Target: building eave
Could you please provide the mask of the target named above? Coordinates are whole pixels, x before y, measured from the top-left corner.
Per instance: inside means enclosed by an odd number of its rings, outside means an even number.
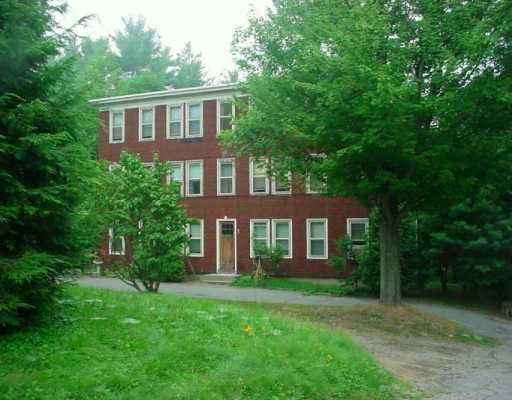
[[[184,97],[198,95],[213,95],[217,93],[227,92],[231,92],[235,91],[239,88],[239,84],[223,84],[225,85],[195,87],[189,88],[162,90],[162,91],[150,92],[126,95],[101,98],[89,100],[89,104],[96,106],[107,106],[115,104],[145,102],[155,100],[169,99],[177,97]]]

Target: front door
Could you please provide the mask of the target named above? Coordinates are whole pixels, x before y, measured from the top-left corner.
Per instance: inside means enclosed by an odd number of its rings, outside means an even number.
[[[219,249],[220,253],[219,264],[219,268],[218,273],[227,274],[235,274],[235,226],[234,221],[220,221],[219,232],[220,236],[219,241]]]

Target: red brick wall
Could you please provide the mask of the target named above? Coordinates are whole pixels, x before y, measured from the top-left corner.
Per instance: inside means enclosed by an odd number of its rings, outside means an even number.
[[[368,217],[368,211],[357,202],[349,199],[331,198],[306,194],[298,180],[294,182],[293,195],[249,196],[249,162],[247,156],[236,161],[236,196],[217,197],[216,159],[228,156],[219,146],[216,135],[217,123],[216,100],[205,100],[203,104],[203,137],[191,139],[166,139],[166,110],[164,105],[155,106],[155,141],[138,142],[138,108],[126,108],[125,113],[125,141],[121,144],[109,144],[108,133],[109,114],[105,111],[100,113],[103,124],[99,140],[99,157],[114,162],[118,160],[121,150],[139,153],[143,161],[151,161],[153,152],[159,152],[161,159],[175,161],[203,159],[203,197],[183,199],[187,207],[189,216],[204,219],[204,257],[190,257],[191,262],[196,272],[205,273],[216,273],[216,219],[235,218],[237,222],[237,249],[238,271],[245,274],[253,270],[249,255],[250,233],[249,220],[259,218],[292,218],[293,258],[285,261],[279,273],[288,276],[317,277],[334,277],[334,272],[327,264],[325,260],[306,260],[306,218],[328,218],[329,255],[336,254],[335,241],[346,232],[346,218]],[[108,256],[108,248],[106,245],[101,251],[107,263],[123,258],[118,256]]]

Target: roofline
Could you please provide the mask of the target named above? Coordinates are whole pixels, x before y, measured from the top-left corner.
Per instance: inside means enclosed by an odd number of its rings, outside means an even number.
[[[170,97],[186,96],[187,95],[203,94],[232,90],[236,90],[239,86],[238,82],[233,84],[228,84],[213,86],[206,86],[186,88],[176,89],[170,89],[161,91],[141,93],[118,96],[108,97],[89,100],[89,104],[99,106],[104,105],[121,103],[135,101],[156,99]]]

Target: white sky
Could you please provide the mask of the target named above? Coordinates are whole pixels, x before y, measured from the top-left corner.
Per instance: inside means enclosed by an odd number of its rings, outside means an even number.
[[[156,29],[160,35],[163,45],[169,46],[173,53],[179,52],[187,41],[191,41],[193,51],[202,53],[202,58],[209,77],[217,77],[227,69],[232,69],[234,65],[230,49],[233,33],[238,26],[246,26],[251,8],[259,15],[264,14],[267,7],[271,6],[271,0],[67,0],[70,9],[64,20],[64,25],[69,26],[85,15],[95,14],[98,19],[90,22],[87,28],[78,33],[95,38],[102,36],[114,34],[122,25],[121,17],[144,15],[148,25]]]

